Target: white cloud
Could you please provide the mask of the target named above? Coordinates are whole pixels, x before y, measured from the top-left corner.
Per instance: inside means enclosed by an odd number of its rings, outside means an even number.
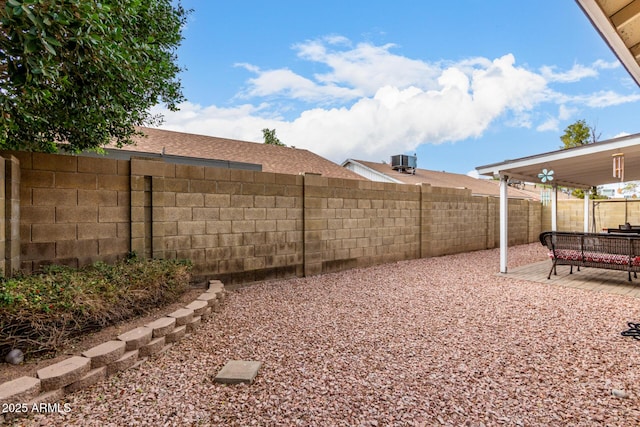
[[[252,78],[248,80],[249,88],[240,95],[241,98],[280,96],[311,102],[335,101],[338,100],[347,101],[362,96],[361,91],[329,85],[319,85],[309,79],[303,77],[287,69],[280,69],[276,70],[262,71],[255,67],[244,67],[258,74],[257,78]]]
[[[621,132],[613,136],[613,138],[617,138],[631,135],[630,133],[626,132]]]
[[[221,108],[214,106],[205,107],[186,102],[179,105],[180,110],[175,112],[169,111],[161,107],[154,107],[151,112],[155,114],[161,113],[164,117],[162,128],[190,133],[238,139],[248,141],[261,142],[263,137],[261,130],[266,127],[273,127],[272,123],[279,119],[275,117],[265,117],[262,112],[263,105],[256,107],[249,104],[242,105],[230,108]]]
[[[536,128],[537,131],[542,132],[552,131],[556,132],[560,130],[560,125],[561,121],[566,121],[575,115],[579,111],[577,108],[573,108],[569,107],[565,104],[561,104],[558,108],[558,112],[557,117],[549,117],[543,122],[539,124]]]
[[[605,106],[640,100],[640,95],[622,96],[611,91],[572,97],[548,88],[549,82],[570,83],[586,77],[597,76],[597,70],[615,66],[600,60],[589,67],[576,65],[567,71],[559,71],[552,67],[543,67],[539,73],[518,65],[511,53],[498,58],[469,58],[457,62],[431,63],[394,54],[392,44],[380,46],[362,43],[354,46],[345,37],[333,36],[322,40],[309,41],[293,46],[299,58],[329,71],[312,75],[303,75],[287,68],[264,70],[250,64],[237,64],[255,74],[235,100],[242,99],[243,104],[225,108],[184,103],[179,112],[163,112],[166,118],[165,128],[196,133],[261,142],[263,127],[275,128],[281,141],[286,144],[308,149],[339,163],[349,157],[367,159],[387,158],[392,153],[414,151],[419,144],[436,144],[480,137],[494,122],[499,121],[508,126],[534,128],[541,132],[557,130],[560,122],[576,114],[578,105]],[[558,105],[558,116],[541,115],[536,109],[542,104]],[[313,102],[313,108],[304,108]]]
[[[559,120],[567,120],[572,117],[572,116],[578,112],[578,108],[571,108],[563,104],[559,106],[559,110],[558,115]]]
[[[593,64],[594,67],[600,69],[607,70],[619,68],[621,65],[619,61],[605,62],[607,61],[601,60],[596,60]]]
[[[492,178],[488,176],[484,175],[480,175],[476,169],[474,169],[472,170],[467,172],[466,175],[473,178],[485,180],[491,180]]]
[[[556,67],[548,66],[540,67],[541,75],[550,82],[554,82],[567,83],[576,82],[589,77],[597,77],[598,73],[597,68],[603,68],[602,66],[594,67],[589,67],[579,64],[575,64],[570,70],[562,72],[555,72]],[[608,64],[602,61],[603,64]]]
[[[559,129],[559,123],[560,123],[558,119],[554,117],[551,117],[536,127],[536,130],[540,132],[549,131],[558,131]]]
[[[596,108],[608,107],[611,106],[640,101],[640,94],[626,95],[622,95],[612,91],[601,91],[591,94],[574,97],[574,101],[585,105],[589,107]]]
[[[365,96],[371,96],[381,87],[389,85],[405,88],[409,86],[415,86],[425,89],[434,88],[433,84],[440,72],[439,67],[425,62],[393,54],[389,51],[396,46],[391,44],[379,46],[364,43],[358,44],[354,49],[344,50],[332,50],[321,39],[298,44],[294,46],[300,58],[327,65],[332,71],[314,75],[319,84],[342,85],[360,89]],[[341,45],[346,45],[345,39],[340,39]]]

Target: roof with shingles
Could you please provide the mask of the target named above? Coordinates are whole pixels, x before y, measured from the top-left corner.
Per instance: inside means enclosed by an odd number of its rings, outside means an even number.
[[[325,177],[364,180],[365,178],[334,163],[308,150],[209,136],[144,127],[139,129],[147,136],[134,139],[137,144],[124,146],[119,150],[137,152],[169,155],[203,159],[220,160],[258,164],[262,166],[262,171],[276,173],[297,175],[301,173],[309,173],[320,174]]]
[[[466,175],[446,172],[421,169],[417,168],[414,174],[399,171],[392,169],[391,165],[387,163],[381,163],[350,159],[347,161],[353,161],[396,180],[408,184],[413,184],[426,183],[438,187],[443,187],[466,188],[471,190],[473,195],[486,195],[499,197],[499,181],[484,179],[479,179]],[[520,189],[513,187],[508,187],[508,196],[514,198],[519,198],[536,200],[540,200],[539,189],[529,191]]]

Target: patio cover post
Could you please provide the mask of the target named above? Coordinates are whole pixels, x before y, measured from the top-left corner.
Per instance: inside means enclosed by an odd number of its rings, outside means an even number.
[[[584,232],[587,233],[589,232],[589,224],[590,220],[589,215],[589,207],[590,193],[590,189],[585,189],[584,192]]]
[[[552,210],[551,215],[551,230],[553,231],[557,231],[557,185],[553,184],[553,190],[551,194],[551,206]]]
[[[507,273],[507,266],[508,234],[508,194],[507,190],[508,184],[508,176],[504,175],[500,175],[500,273]]]

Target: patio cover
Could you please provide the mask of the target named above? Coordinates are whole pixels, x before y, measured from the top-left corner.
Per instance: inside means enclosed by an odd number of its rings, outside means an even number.
[[[613,175],[613,154],[623,153],[625,165],[624,176],[625,181],[631,181],[640,180],[640,134],[626,136],[572,148],[555,151],[478,167],[476,169],[480,175],[495,177],[506,175],[511,178],[534,183],[540,182],[538,175],[544,169],[554,171],[552,184],[566,187],[587,189],[595,186],[619,182]]]
[[[587,191],[592,187],[621,181],[614,176],[613,163],[613,154],[624,154],[624,181],[640,180],[640,145],[640,133],[627,136],[577,147],[555,151],[478,167],[476,169],[480,175],[500,178],[500,272],[507,273],[508,221],[507,196],[507,186],[510,178],[528,182],[542,182],[538,176],[543,170],[553,171],[553,180],[546,182],[554,187],[551,202],[552,212],[552,230],[556,230],[557,219],[557,187],[583,188]],[[584,232],[589,230],[589,197],[584,198]]]

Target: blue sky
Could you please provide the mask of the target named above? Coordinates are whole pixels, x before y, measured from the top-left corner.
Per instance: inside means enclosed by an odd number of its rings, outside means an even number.
[[[558,149],[564,128],[580,118],[596,128],[601,140],[639,132],[640,90],[574,1],[463,0],[456,3],[400,0],[247,1],[182,0],[182,5],[192,10],[177,57],[185,71],[181,75],[186,100],[178,113],[167,112],[161,105],[153,110],[165,114],[165,129],[251,141],[262,142],[262,128],[276,129],[277,137],[287,145],[308,149],[339,164],[348,158],[387,162],[392,154],[418,154],[418,167],[465,174],[483,165]]]

